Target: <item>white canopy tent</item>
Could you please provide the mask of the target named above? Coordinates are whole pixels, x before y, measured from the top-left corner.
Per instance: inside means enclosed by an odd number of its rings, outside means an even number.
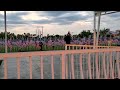
[[[5,28],[5,53],[7,53],[7,30],[6,17],[6,11],[4,11],[4,18],[5,26],[4,24]]]
[[[101,15],[112,14],[112,13],[115,13],[119,11],[94,11],[94,46],[97,46],[98,45],[98,39],[99,39],[100,21],[101,20]],[[6,11],[4,11],[4,21],[5,23],[4,23],[5,25],[4,26],[5,26],[5,53],[7,53],[7,24],[6,24]],[[98,26],[97,26],[97,29],[96,29],[96,17],[98,17]],[[42,32],[43,32],[43,27],[42,27]],[[96,32],[97,32],[97,35],[96,35]],[[97,30],[97,31],[96,30]]]
[[[101,20],[101,16],[104,15],[115,13],[120,12],[118,11],[94,11],[94,47],[97,46],[98,46],[99,35],[100,25]],[[96,17],[98,17],[97,28],[96,25]],[[97,36],[96,34],[97,31]]]

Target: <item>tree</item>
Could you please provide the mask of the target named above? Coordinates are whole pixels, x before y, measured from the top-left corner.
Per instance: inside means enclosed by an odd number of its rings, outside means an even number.
[[[111,34],[109,33],[110,29],[106,28],[108,29],[103,28],[105,29],[101,30],[100,31],[100,36],[104,36],[103,37],[107,35],[107,34]]]
[[[84,29],[81,33],[82,34],[78,34],[83,38],[84,37],[88,38],[90,34],[91,36],[92,34],[90,31],[90,30],[85,31]]]
[[[54,36],[58,38],[61,36],[57,34],[57,35]]]

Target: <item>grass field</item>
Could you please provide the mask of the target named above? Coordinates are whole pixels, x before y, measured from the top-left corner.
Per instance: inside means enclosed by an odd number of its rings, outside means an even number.
[[[10,50],[10,47],[8,47],[8,52],[23,52],[36,51],[41,51],[41,48],[39,47],[32,46],[22,47],[22,48],[17,46],[13,46]],[[42,47],[42,51],[46,51],[55,50],[64,50],[66,48],[63,46],[54,46],[50,47],[50,46],[43,45]],[[5,53],[5,46],[0,46],[0,53]]]

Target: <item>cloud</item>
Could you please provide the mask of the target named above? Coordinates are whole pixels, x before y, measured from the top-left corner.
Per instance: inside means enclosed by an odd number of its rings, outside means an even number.
[[[52,24],[52,21],[50,20],[33,20],[29,22],[32,24]]]
[[[63,24],[67,22],[69,22],[73,23],[80,20],[86,20],[90,17],[84,16],[82,16],[78,14],[75,14],[73,15],[62,17],[55,18],[54,21],[60,23],[60,24],[63,23]]]
[[[0,14],[0,20],[3,20],[4,19],[4,15]]]
[[[15,13],[11,13],[7,14],[7,20],[11,20],[9,21],[13,20],[17,21],[18,20],[24,20],[20,17],[23,15],[27,15],[29,13],[27,12],[21,12],[19,11]]]
[[[27,12],[23,12],[19,11],[15,13],[16,12],[13,13],[9,11],[8,11],[6,15],[7,24],[27,24],[28,22],[23,20],[21,17],[23,15],[27,15],[29,13]],[[0,23],[3,24],[4,24],[4,14],[0,14],[0,18],[2,18]]]
[[[39,12],[28,12],[30,13],[26,15],[22,15],[21,18],[24,20],[30,21],[39,20],[44,20],[48,19],[48,18],[44,16],[41,16],[37,13]]]
[[[31,23],[36,24],[53,24],[64,25],[64,24],[68,25],[74,23],[76,21],[81,20],[85,20],[89,18],[89,14],[85,13],[86,12],[80,13],[78,12],[80,11],[44,11],[40,12],[42,11],[36,12],[22,12],[18,11],[15,13],[16,12],[11,13],[13,12],[9,12],[7,15],[7,24],[29,24],[29,23],[33,24]],[[2,14],[1,16],[3,16]],[[43,16],[44,14],[44,18]]]
[[[51,17],[58,17],[64,15],[68,13],[75,13],[79,11],[44,11],[43,14],[44,15]]]
[[[27,15],[29,13],[27,12],[19,12],[15,13],[9,13],[7,16],[7,24],[27,24],[27,22],[22,19],[21,16],[23,15]]]
[[[80,11],[44,11],[44,13],[46,16],[44,17],[48,17],[52,19],[41,20],[33,21],[30,22],[38,23],[43,24],[41,23],[46,24],[53,24],[64,25],[68,25],[80,20],[86,20],[92,16],[88,16],[90,15],[88,14],[85,15],[85,12],[83,16],[83,12],[81,15],[79,12]]]

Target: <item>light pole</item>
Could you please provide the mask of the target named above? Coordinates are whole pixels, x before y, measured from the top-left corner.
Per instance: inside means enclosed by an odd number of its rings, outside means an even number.
[[[36,31],[37,39],[40,38],[40,32],[39,28],[40,28],[38,25]]]
[[[40,41],[42,37],[43,39],[43,26],[39,26],[42,28],[42,31],[40,31]]]
[[[43,37],[43,26],[41,26],[42,30],[42,39]]]
[[[4,20],[5,32],[5,53],[7,53],[7,31],[6,18],[6,11],[4,11]]]
[[[36,36],[37,34],[38,36],[41,41],[41,37],[43,37],[43,26],[37,26],[36,32]],[[42,28],[42,32],[40,29],[38,28]]]

